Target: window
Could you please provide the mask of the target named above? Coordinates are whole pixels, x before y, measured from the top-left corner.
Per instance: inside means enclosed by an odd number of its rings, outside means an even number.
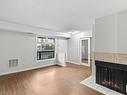
[[[37,60],[41,60],[54,58],[55,56],[55,39],[53,38],[39,37],[37,39]]]

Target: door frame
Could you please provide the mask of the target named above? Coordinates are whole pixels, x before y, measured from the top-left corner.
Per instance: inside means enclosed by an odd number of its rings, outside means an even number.
[[[91,56],[90,55],[91,51],[90,53],[90,38],[81,38],[80,41],[80,65],[84,65],[90,67]],[[88,64],[82,63],[82,41],[84,40],[88,40]]]

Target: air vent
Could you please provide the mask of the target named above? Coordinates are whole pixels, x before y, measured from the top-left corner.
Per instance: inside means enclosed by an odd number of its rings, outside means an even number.
[[[13,59],[9,60],[9,68],[17,67],[18,65],[18,59]]]

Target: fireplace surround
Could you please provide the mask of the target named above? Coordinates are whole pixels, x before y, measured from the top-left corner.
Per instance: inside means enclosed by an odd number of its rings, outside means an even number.
[[[118,64],[109,62],[100,61],[96,60],[95,62],[96,68],[96,83],[97,83],[113,90],[117,91],[126,95],[127,95],[126,87],[127,83],[127,65],[122,64]]]

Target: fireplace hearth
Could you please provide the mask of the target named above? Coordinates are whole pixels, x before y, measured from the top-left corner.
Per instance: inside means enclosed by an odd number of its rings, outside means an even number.
[[[97,83],[111,89],[127,95],[126,87],[127,83],[127,65],[120,64],[110,63],[111,62],[97,61],[96,59],[95,63],[96,67],[96,83]]]

